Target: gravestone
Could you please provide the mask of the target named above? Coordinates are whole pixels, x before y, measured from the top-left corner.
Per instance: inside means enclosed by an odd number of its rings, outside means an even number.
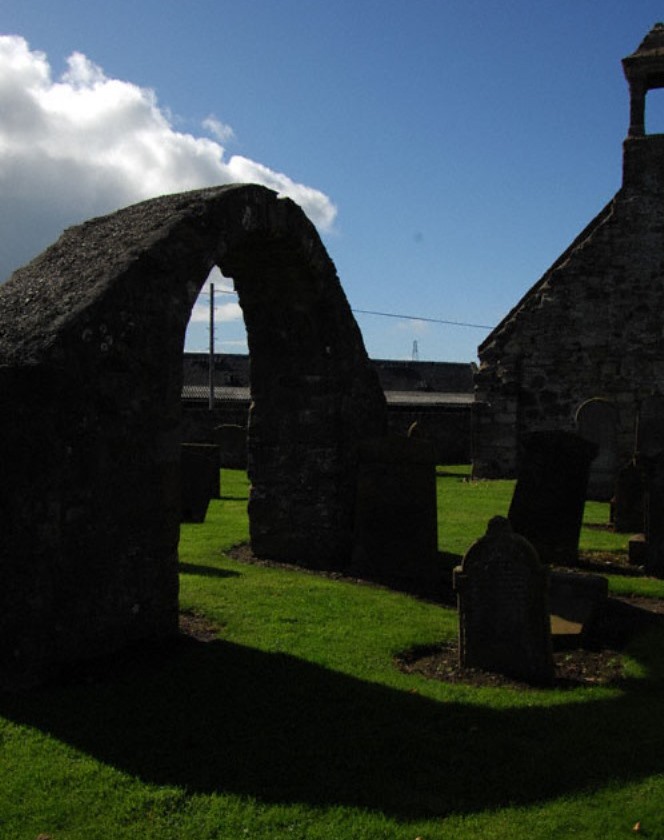
[[[659,453],[642,457],[646,484],[645,503],[645,535],[646,539],[645,562],[645,573],[664,579],[664,451]]]
[[[439,573],[437,565],[437,505],[434,449],[430,441],[420,438],[394,435],[363,441],[360,447],[352,565],[353,573],[400,586],[420,588],[435,580]]]
[[[645,486],[644,501],[645,515],[645,549],[644,556],[646,573],[658,577],[664,577],[664,395],[654,394],[644,400],[640,409],[637,434],[637,463],[643,467]]]
[[[611,517],[614,530],[619,533],[641,533],[644,529],[644,504],[645,484],[642,466],[632,460],[619,471],[617,476],[614,495],[611,506]]]
[[[548,601],[551,618],[552,633],[556,634],[556,624],[561,622],[577,625],[579,635],[589,635],[606,608],[608,597],[608,581],[605,576],[593,574],[584,574],[574,571],[551,571],[549,578]]]
[[[636,446],[637,456],[643,456],[650,457],[664,450],[664,395],[654,394],[642,401],[639,413]]]
[[[222,468],[246,470],[247,466],[247,427],[237,424],[222,424],[214,428],[214,440],[218,445],[220,453],[220,463]]]
[[[609,501],[613,495],[618,467],[617,444],[617,411],[615,405],[606,399],[594,398],[583,403],[579,408],[576,415],[576,421],[579,435],[597,445],[598,452],[590,467],[586,498],[599,501]]]
[[[453,579],[458,601],[459,635],[459,659],[462,667],[473,667],[503,674],[535,684],[551,684],[554,674],[548,601],[548,569],[540,560],[534,547],[523,537],[514,533],[508,520],[503,517],[495,517],[489,522],[485,536],[473,544],[464,557],[461,566],[455,567]]]
[[[181,522],[204,522],[210,499],[219,497],[220,482],[219,450],[217,445],[184,443],[181,448]]]
[[[628,561],[631,566],[645,566],[647,561],[647,552],[648,546],[645,533],[638,533],[629,538],[628,543]]]
[[[578,544],[583,516],[590,465],[597,451],[597,445],[571,432],[559,431],[540,431],[524,436],[522,443],[523,447],[517,481],[508,515],[513,531],[525,537],[533,544],[543,562],[564,565],[576,565],[578,561]]]

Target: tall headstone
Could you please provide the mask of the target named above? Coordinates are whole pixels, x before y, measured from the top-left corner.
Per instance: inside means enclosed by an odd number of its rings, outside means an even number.
[[[642,457],[646,484],[645,503],[645,533],[646,539],[645,562],[645,573],[664,579],[664,451],[651,455]]]
[[[216,445],[186,443],[181,446],[181,521],[198,522],[204,522],[210,499],[220,497],[220,474],[219,449]]]
[[[223,468],[246,470],[247,466],[247,430],[246,425],[232,424],[222,424],[214,428],[214,438],[219,447],[220,453],[220,463]]]
[[[645,510],[645,572],[658,577],[664,577],[664,394],[654,394],[643,401],[639,414],[637,437],[637,461],[642,467],[645,480],[644,506]]]
[[[654,394],[642,401],[639,413],[636,446],[637,455],[649,457],[664,451],[664,395]]]
[[[590,465],[597,452],[597,445],[571,432],[559,431],[540,431],[524,436],[522,443],[523,448],[517,481],[508,516],[514,532],[526,537],[533,545],[544,562],[562,565],[576,565],[578,558],[578,545],[583,516]]]
[[[614,530],[619,533],[642,533],[644,529],[644,507],[645,485],[644,473],[642,465],[633,460],[618,471],[612,505],[612,522]]]
[[[418,587],[435,580],[437,573],[437,505],[434,449],[430,441],[420,438],[395,436],[366,440],[361,444],[356,503],[352,569],[355,573],[398,585]]]
[[[579,408],[576,415],[576,421],[579,435],[597,445],[599,451],[591,464],[586,495],[589,500],[608,501],[612,498],[618,469],[618,450],[617,431],[618,418],[616,406],[608,400],[600,398],[593,398],[583,403]]]
[[[548,597],[548,569],[540,560],[535,549],[526,539],[514,533],[508,520],[503,517],[496,517],[489,522],[485,536],[473,544],[464,557],[461,565],[454,570],[454,585],[458,600],[460,664],[465,667],[474,667],[503,674],[535,684],[551,684],[554,675]]]

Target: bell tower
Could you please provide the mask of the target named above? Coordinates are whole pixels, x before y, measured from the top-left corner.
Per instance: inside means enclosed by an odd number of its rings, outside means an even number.
[[[625,76],[629,85],[630,95],[630,123],[627,137],[645,137],[645,102],[647,92],[652,89],[664,88],[664,22],[655,24],[634,53],[621,60]]]
[[[649,194],[664,195],[664,133],[646,134],[645,112],[646,106],[646,94],[653,89],[664,88],[664,23],[656,23],[643,40],[636,51],[622,60],[623,71],[629,85],[630,97],[630,122],[627,136],[623,144],[623,191],[640,195]]]

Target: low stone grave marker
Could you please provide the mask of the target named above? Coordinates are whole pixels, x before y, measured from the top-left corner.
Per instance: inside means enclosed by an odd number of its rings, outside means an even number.
[[[204,522],[210,499],[220,497],[219,449],[216,445],[186,443],[181,445],[181,522]]]
[[[534,547],[523,537],[514,533],[508,520],[503,517],[494,517],[488,524],[486,534],[471,546],[460,565],[454,571],[453,581],[458,600],[459,634],[459,656],[461,665],[499,673],[534,684],[551,684],[554,674],[548,601],[548,569],[540,560]]]
[[[556,636],[584,637],[589,635],[606,608],[608,597],[608,579],[600,575],[572,572],[551,571],[549,578],[548,600],[550,612],[552,634]]]
[[[513,531],[525,537],[533,544],[543,562],[564,565],[576,565],[578,560],[578,545],[583,516],[590,465],[597,452],[597,445],[571,432],[559,431],[540,431],[524,436],[518,477],[508,515]]]
[[[648,547],[645,533],[636,533],[628,541],[628,560],[630,565],[637,566],[645,566],[647,561],[647,553]]]

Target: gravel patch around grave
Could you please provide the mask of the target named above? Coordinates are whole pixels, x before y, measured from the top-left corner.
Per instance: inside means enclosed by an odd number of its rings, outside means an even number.
[[[396,667],[407,674],[418,674],[427,678],[445,682],[483,687],[512,687],[521,690],[533,690],[534,687],[522,681],[514,680],[507,676],[478,669],[461,667],[458,660],[457,642],[452,642],[425,648],[415,648],[397,655],[394,660]],[[575,688],[583,686],[608,685],[619,683],[623,677],[623,666],[620,653],[612,649],[594,650],[575,649],[554,653],[554,688]]]
[[[553,636],[554,688],[572,688],[602,685],[617,685],[625,678],[622,652],[632,638],[664,620],[664,601],[656,598],[630,597],[626,598],[609,598],[604,615],[592,632],[579,646],[561,648],[561,640]],[[457,641],[451,641],[437,645],[409,649],[394,657],[395,666],[406,673],[416,673],[431,679],[482,687],[513,687],[521,690],[534,688],[524,682],[478,669],[462,667],[459,663]]]
[[[200,642],[210,642],[216,640],[223,628],[219,625],[203,616],[194,612],[186,611],[179,612],[179,629],[180,633],[195,639]]]

